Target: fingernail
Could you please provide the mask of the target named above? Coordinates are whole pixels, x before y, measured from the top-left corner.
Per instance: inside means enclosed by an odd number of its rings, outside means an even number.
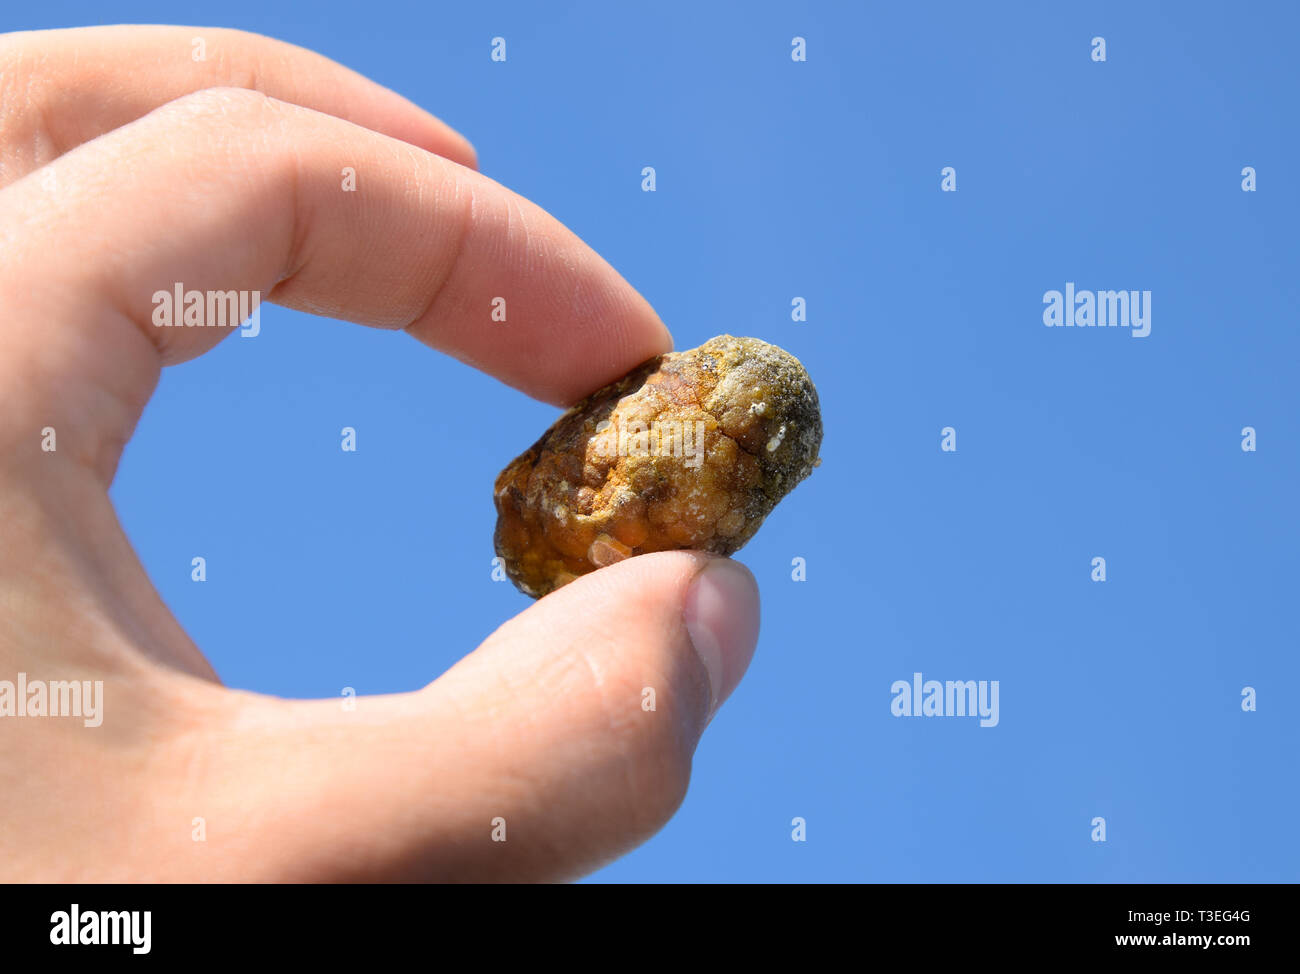
[[[711,692],[709,719],[734,690],[750,663],[756,644],[759,626],[759,600],[756,582],[747,568],[730,558],[712,558],[692,581],[684,602],[684,623],[695,650],[703,662],[709,677]]]

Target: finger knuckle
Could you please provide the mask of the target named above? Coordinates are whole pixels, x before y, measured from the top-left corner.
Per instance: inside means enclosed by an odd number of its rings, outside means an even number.
[[[256,89],[231,85],[217,85],[190,92],[175,99],[167,105],[168,110],[196,117],[223,117],[243,115],[256,115],[269,111],[273,99]]]

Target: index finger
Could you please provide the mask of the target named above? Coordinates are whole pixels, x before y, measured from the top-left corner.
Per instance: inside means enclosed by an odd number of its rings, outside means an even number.
[[[49,166],[49,180],[34,174],[0,192],[0,295],[12,312],[0,321],[7,366],[22,369],[22,387],[41,400],[40,416],[75,409],[77,396],[107,389],[126,412],[98,436],[119,446],[130,433],[163,363],[185,360],[217,344],[228,328],[155,326],[153,296],[160,291],[259,291],[290,307],[382,327],[401,328],[539,398],[564,405],[671,347],[669,332],[645,300],[610,266],[549,214],[490,179],[431,153],[347,122],[241,89],[210,89],[178,100],[61,157]],[[115,410],[82,405],[73,426],[109,423]],[[493,320],[498,298],[507,301],[506,321]],[[355,173],[355,192],[347,191],[345,169]]]

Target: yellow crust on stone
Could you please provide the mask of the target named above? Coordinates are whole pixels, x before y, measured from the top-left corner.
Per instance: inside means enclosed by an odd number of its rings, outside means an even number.
[[[494,542],[509,577],[522,592],[538,598],[583,574],[635,555],[661,550],[696,549],[730,556],[750,539],[778,502],[819,464],[822,427],[817,391],[799,360],[782,349],[756,339],[722,335],[695,349],[658,356],[571,407],[535,444],[505,468],[495,482],[494,499],[498,514]]]

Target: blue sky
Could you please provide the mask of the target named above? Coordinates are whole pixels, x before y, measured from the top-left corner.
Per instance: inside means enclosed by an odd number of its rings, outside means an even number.
[[[819,388],[826,428],[822,465],[738,556],[761,581],[764,626],[751,672],[704,737],[686,804],[659,837],[594,877],[606,881],[1296,881],[1297,730],[1297,353],[1297,8],[1291,4],[744,4],[541,4],[199,3],[184,6],[184,22],[254,29],[319,51],[399,91],[467,134],[487,174],[545,207],[601,253],[649,299],[686,349],[722,332],[759,336],[799,355]],[[230,339],[202,359],[168,370],[126,453],[113,494],[125,526],[163,596],[228,684],[301,698],[416,689],[530,602],[490,576],[493,477],[559,413],[400,336],[265,307],[258,339]],[[918,671],[928,679],[999,681],[1000,723],[891,715],[891,686]],[[1151,331],[1043,327],[1043,295],[1070,282],[1080,289],[1151,291]],[[173,4],[105,1],[5,7],[3,29],[178,20]],[[357,454],[339,451],[342,426],[358,430]],[[190,582],[194,554],[208,558],[208,582]],[[791,61],[791,37],[807,38],[807,62]],[[496,35],[507,38],[507,63],[488,58]],[[640,191],[645,165],[657,169],[657,192]],[[942,167],[955,168],[957,192],[940,191]],[[791,558],[807,559],[807,581],[791,581]],[[808,321],[791,321],[793,297],[807,299]],[[1241,690],[1256,688],[1258,711],[1242,712]],[[791,841],[792,818],[807,820],[807,842]],[[945,426],[957,430],[957,452],[939,449]],[[1243,426],[1257,429],[1257,451],[1241,450]],[[1257,170],[1257,192],[1241,191],[1244,166]],[[1092,37],[1106,38],[1106,62],[1091,60]],[[1106,818],[1107,842],[1090,839],[1095,816]],[[1106,558],[1106,581],[1091,580],[1095,556]]]

